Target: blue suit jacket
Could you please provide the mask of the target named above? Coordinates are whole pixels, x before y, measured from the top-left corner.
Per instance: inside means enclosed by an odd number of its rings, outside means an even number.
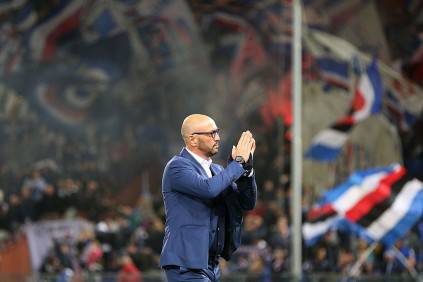
[[[164,241],[160,261],[160,266],[175,265],[197,269],[207,268],[209,251],[214,232],[212,221],[216,222],[214,211],[213,200],[220,196],[216,204],[225,206],[227,222],[225,229],[225,243],[222,255],[225,259],[229,259],[234,250],[239,246],[241,235],[242,211],[253,209],[256,202],[257,187],[256,187],[255,177],[243,177],[244,170],[241,165],[236,162],[232,162],[225,168],[213,163],[211,168],[215,173],[214,177],[209,178],[203,168],[184,148],[179,155],[172,158],[165,167],[162,182],[162,190],[166,214],[166,221]]]

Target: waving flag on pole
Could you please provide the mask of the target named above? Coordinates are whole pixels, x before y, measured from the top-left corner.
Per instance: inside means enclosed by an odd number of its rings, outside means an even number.
[[[307,221],[303,226],[303,234],[307,244],[311,245],[330,228],[342,223],[348,223],[350,228],[368,240],[381,242],[388,246],[392,245],[408,231],[423,215],[423,183],[409,175],[404,168],[398,165],[394,165],[386,168],[371,169],[354,173],[346,182],[336,187],[325,194],[317,207],[309,212]]]
[[[311,145],[305,155],[308,158],[317,160],[330,162],[335,160],[341,151],[343,146],[348,138],[348,134],[353,127],[353,126],[373,114],[381,112],[383,88],[376,61],[374,58],[373,60],[364,73],[360,77],[351,108],[347,115],[337,121],[330,127],[321,131],[314,137]]]
[[[395,167],[390,167],[386,168],[382,168],[372,169],[365,172],[357,172],[353,174],[343,183],[330,190],[324,194],[317,205],[308,213],[306,221],[303,226],[303,235],[308,245],[312,245],[322,235],[330,228],[338,225],[343,218],[342,213],[338,213],[337,208],[341,210],[345,202],[349,200],[348,205],[355,204],[363,193],[372,189],[374,189],[381,178],[394,171]],[[353,199],[350,193],[355,194]],[[365,189],[360,189],[363,187],[368,187]],[[352,192],[347,193],[350,189]]]
[[[349,66],[348,62],[335,59],[335,58],[327,56],[324,56],[316,58],[316,62],[318,67],[321,78],[331,85],[335,85],[342,88],[347,89],[350,87],[349,70]]]

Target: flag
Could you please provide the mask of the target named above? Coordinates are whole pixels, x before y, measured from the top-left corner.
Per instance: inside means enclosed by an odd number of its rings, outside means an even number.
[[[54,56],[57,46],[61,40],[63,41],[64,37],[72,33],[78,29],[81,19],[81,15],[84,2],[83,0],[60,0],[57,6],[53,6],[47,16],[34,26],[29,32],[29,37],[28,42],[32,57],[36,61],[48,61]]]
[[[267,62],[266,52],[259,39],[260,39],[254,28],[241,16],[219,11],[212,14],[209,18],[210,28],[218,30],[222,34],[221,38],[214,48],[213,53],[218,57],[225,60],[230,66],[230,76],[234,84],[238,87],[242,86],[245,79],[249,79],[252,73],[256,72],[264,67]]]
[[[36,22],[38,17],[36,12],[34,8],[34,4],[30,1],[13,1],[17,4],[21,6],[19,6],[14,7],[17,9],[13,10],[13,12],[9,11],[10,15],[11,14],[13,13],[13,17],[11,22],[14,27],[17,30],[21,32],[30,29]],[[19,4],[16,2],[20,2]]]
[[[307,244],[312,244],[331,227],[335,227],[341,223],[349,223],[351,231],[356,232],[369,241],[377,241],[389,246],[404,235],[423,215],[423,183],[406,172],[404,168],[399,165],[393,165],[386,168],[379,168],[356,172],[345,182],[326,193],[318,205],[309,212],[307,221],[303,226],[303,234]]]
[[[394,167],[389,167],[387,168],[378,168],[370,170],[366,172],[357,172],[350,176],[347,181],[330,190],[322,196],[317,205],[309,211],[305,224],[303,226],[303,235],[305,240],[308,245],[311,245],[318,240],[320,236],[327,232],[328,229],[332,227],[337,227],[343,218],[341,214],[338,213],[336,208],[342,207],[348,197],[352,197],[345,193],[352,188],[353,193],[357,191],[354,199],[359,198],[360,193],[359,188],[361,184],[369,187],[368,189],[374,188],[375,184],[383,177],[387,174],[393,171]],[[368,177],[364,183],[363,178]],[[357,202],[353,199],[352,203]]]
[[[335,59],[331,57],[320,57],[315,59],[318,67],[321,78],[328,83],[344,89],[349,89],[350,85],[349,72],[349,66],[348,62]]]
[[[5,26],[0,27],[0,75],[3,76],[9,75],[17,72],[22,67],[23,49],[21,45],[20,41],[15,32],[11,26],[3,25]]]
[[[21,6],[25,4],[26,1],[22,1],[6,0],[0,0],[0,14],[4,14],[17,9],[21,8]]]
[[[120,26],[115,18],[109,8],[103,8],[101,11],[97,12],[98,14],[87,19],[87,23],[84,24],[83,29],[83,33],[84,37],[87,42],[93,42],[100,39],[107,37],[112,36],[124,31],[123,27]]]
[[[392,91],[393,90],[387,90],[385,94],[386,98],[384,101],[384,104],[386,108],[385,113],[387,117],[391,122],[395,124],[398,129],[402,132],[408,131],[413,125],[417,121],[417,117],[406,109]]]
[[[91,1],[85,12],[84,20],[81,24],[81,32],[84,39],[87,43],[92,43],[97,41],[103,39],[127,32],[127,26],[132,25],[135,20],[140,17],[139,13],[141,9],[139,5],[140,0],[118,0],[113,2],[107,1]],[[145,3],[142,7],[144,12],[151,10],[153,5],[157,4],[153,2],[146,7]]]
[[[341,118],[328,128],[321,131],[313,138],[312,143],[305,156],[316,160],[329,162],[335,160],[341,151],[343,146],[347,140],[349,131],[358,123],[364,120],[371,115],[378,113],[381,111],[383,89],[382,91],[382,83],[375,58],[373,60],[364,73],[360,76],[351,107],[347,115]]]

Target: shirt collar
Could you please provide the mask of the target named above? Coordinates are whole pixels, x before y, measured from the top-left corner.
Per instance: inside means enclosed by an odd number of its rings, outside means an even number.
[[[194,158],[200,165],[209,167],[209,169],[212,163],[212,159],[211,158],[207,159],[207,160],[201,157],[197,154],[193,152],[187,148],[185,148]]]

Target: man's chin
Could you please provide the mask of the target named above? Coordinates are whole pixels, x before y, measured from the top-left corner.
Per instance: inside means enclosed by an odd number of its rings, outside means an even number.
[[[218,148],[214,148],[210,153],[210,157],[211,157],[217,154],[219,150]]]

